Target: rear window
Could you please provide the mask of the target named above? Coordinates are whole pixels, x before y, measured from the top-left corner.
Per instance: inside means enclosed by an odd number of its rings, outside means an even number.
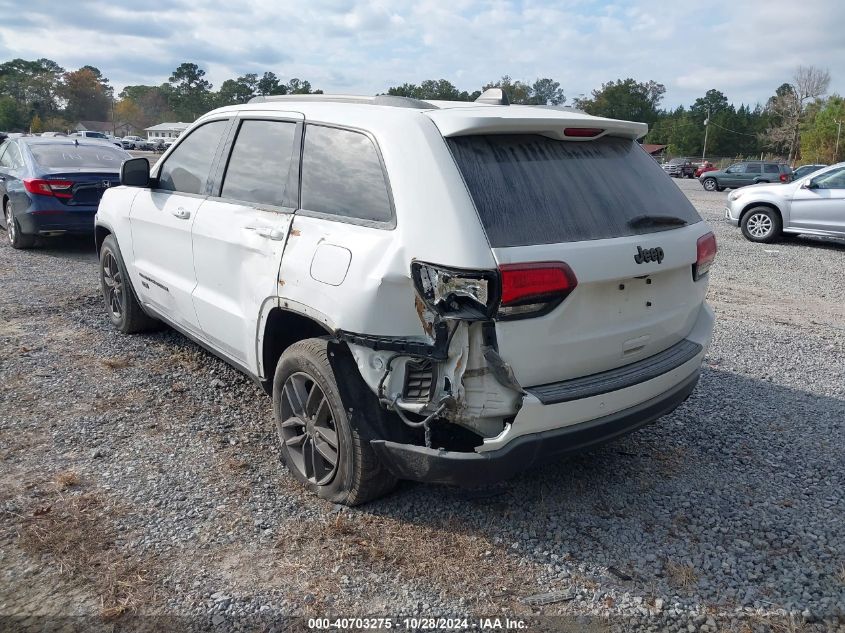
[[[114,146],[101,145],[41,144],[33,144],[28,147],[36,163],[42,167],[52,169],[84,169],[113,168],[118,171],[123,161],[132,156]]]
[[[688,199],[652,158],[643,151],[635,141],[612,137],[580,142],[557,140],[538,135],[481,135],[447,138],[448,143],[466,183],[492,247],[508,247],[602,239],[647,233],[677,227],[632,221],[643,216],[674,216],[691,224],[700,221],[700,217]]]
[[[767,173],[779,173],[779,166],[776,164],[765,164],[764,167],[764,172]]]

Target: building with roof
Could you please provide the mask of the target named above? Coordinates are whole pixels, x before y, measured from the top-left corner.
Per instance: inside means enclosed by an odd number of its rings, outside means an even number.
[[[662,157],[668,145],[652,144],[642,143],[641,146],[647,153],[655,157]]]
[[[190,123],[178,122],[165,122],[154,126],[149,127],[144,130],[147,133],[148,139],[159,138],[178,138],[183,131],[190,125]]]

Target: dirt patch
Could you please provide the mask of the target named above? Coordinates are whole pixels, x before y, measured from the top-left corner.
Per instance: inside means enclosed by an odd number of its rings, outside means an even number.
[[[84,491],[69,494],[64,492],[68,488],[77,488],[80,482],[76,473],[66,472],[57,476],[54,491],[41,491],[16,518],[18,525],[18,545],[26,552],[42,560],[49,560],[60,574],[75,582],[87,584],[97,595],[101,606],[100,616],[105,619],[114,619],[126,613],[149,608],[157,602],[154,579],[158,570],[158,563],[152,558],[141,559],[119,547],[120,535],[114,519],[126,510],[98,491]]]

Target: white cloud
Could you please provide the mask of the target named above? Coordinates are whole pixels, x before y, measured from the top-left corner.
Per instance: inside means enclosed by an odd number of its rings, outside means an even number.
[[[0,28],[0,57],[48,57],[71,69],[89,63],[98,67],[117,85],[163,82],[179,63],[192,60],[205,69],[215,86],[234,75],[271,70],[284,78],[299,76],[328,91],[375,93],[398,83],[443,77],[470,91],[504,74],[527,80],[548,76],[557,79],[570,99],[617,78],[652,79],[667,85],[665,105],[689,104],[709,88],[720,89],[734,102],[761,103],[802,64],[829,67],[834,75],[831,89],[845,93],[845,76],[839,73],[845,54],[845,3],[819,2],[796,6],[793,0],[769,0],[762,12],[738,11],[735,2],[715,0],[695,5],[649,0],[631,2],[511,0],[401,0],[304,0],[194,3],[187,0],[149,0],[131,11],[104,0],[76,0],[58,5],[50,0],[30,0],[25,14],[14,8],[15,0],[0,0],[5,19]]]

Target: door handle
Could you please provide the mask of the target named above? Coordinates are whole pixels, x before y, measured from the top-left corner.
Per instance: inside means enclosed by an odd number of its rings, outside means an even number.
[[[180,219],[189,219],[191,214],[190,212],[182,207],[178,207],[178,208],[171,210],[172,215]]]
[[[266,226],[245,226],[246,230],[254,231],[258,235],[273,240],[279,241],[285,239],[286,232],[280,229]]]

